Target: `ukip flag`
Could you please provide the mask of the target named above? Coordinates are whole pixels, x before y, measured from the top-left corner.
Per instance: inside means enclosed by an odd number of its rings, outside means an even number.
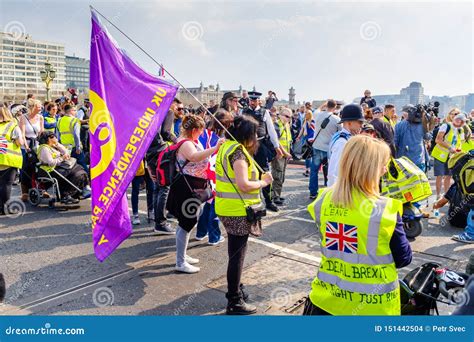
[[[155,134],[162,123],[177,91],[176,86],[159,78],[146,73],[123,52],[109,35],[105,27],[101,25],[96,13],[92,9],[92,22],[90,68],[90,101],[93,106],[89,124],[90,129],[91,161],[92,212],[91,217],[95,256],[101,261],[108,257],[132,232],[126,191]]]

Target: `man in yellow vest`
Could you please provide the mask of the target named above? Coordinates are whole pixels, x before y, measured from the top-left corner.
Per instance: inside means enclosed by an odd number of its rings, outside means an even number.
[[[20,148],[24,143],[20,129],[16,121],[6,107],[0,104],[0,215],[5,215],[5,204],[7,204],[10,199],[11,193],[11,188],[17,174],[18,169],[21,169],[23,161],[22,153]]]
[[[274,181],[272,187],[272,199],[275,204],[280,205],[284,205],[284,198],[281,197],[282,188],[285,178],[286,167],[289,159],[291,159],[291,144],[292,140],[291,131],[291,121],[292,111],[288,108],[283,108],[280,113],[275,125],[278,133],[280,146],[283,154],[280,158],[276,157],[271,163],[272,169],[272,174]]]
[[[81,126],[80,120],[76,116],[77,112],[75,107],[71,105],[66,105],[64,108],[65,115],[59,119],[57,125],[61,144],[65,146],[71,153],[71,157],[76,158],[78,164],[82,166],[87,173],[89,173],[89,168],[85,161],[85,157],[82,146],[80,138],[80,134]]]

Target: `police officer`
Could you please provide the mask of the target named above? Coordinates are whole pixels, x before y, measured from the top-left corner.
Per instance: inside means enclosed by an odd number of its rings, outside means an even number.
[[[404,231],[401,215],[402,203],[398,200],[380,196],[379,181],[381,177],[387,170],[386,166],[391,157],[389,147],[382,141],[363,135],[359,135],[348,140],[340,161],[344,165],[334,186],[328,188],[312,203],[308,206],[308,210],[319,228],[321,235],[321,263],[316,277],[312,283],[312,288],[304,310],[304,315],[400,315],[401,311],[400,293],[397,269],[409,265],[412,259],[412,252]]]
[[[257,137],[259,143],[259,147],[254,156],[255,160],[263,171],[269,171],[269,164],[275,157],[279,159],[283,155],[278,137],[272,120],[269,111],[259,105],[259,101],[262,94],[256,91],[248,92],[249,98],[249,106],[243,109],[242,114],[253,118],[258,122]],[[270,194],[271,186],[269,185],[262,189],[267,209],[276,212],[278,211],[278,208],[273,202]]]
[[[329,147],[329,153],[328,157],[329,161],[328,168],[328,186],[333,185],[336,181],[339,169],[339,161],[341,157],[343,149],[347,142],[352,136],[361,133],[362,125],[365,121],[361,106],[356,104],[347,104],[342,110],[340,115],[341,119],[339,123],[343,126],[341,130],[335,134],[331,140]]]

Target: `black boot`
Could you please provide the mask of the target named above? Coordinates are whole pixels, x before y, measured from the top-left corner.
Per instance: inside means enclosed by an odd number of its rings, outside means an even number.
[[[279,210],[277,206],[272,202],[270,202],[266,204],[266,209],[274,212],[278,212]]]
[[[243,284],[240,284],[240,292],[244,301],[247,301],[249,297],[248,293],[245,290],[245,288]]]
[[[238,298],[234,299],[230,299],[228,300],[228,304],[226,310],[226,314],[229,315],[248,315],[255,314],[257,311],[257,307],[253,305],[249,304],[248,304],[239,296]]]

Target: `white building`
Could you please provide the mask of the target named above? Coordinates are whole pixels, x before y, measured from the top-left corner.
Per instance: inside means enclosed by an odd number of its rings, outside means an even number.
[[[40,72],[45,66],[45,62],[49,61],[56,72],[56,77],[52,83],[50,93],[52,99],[59,97],[66,88],[65,59],[64,46],[60,44],[33,40],[31,36],[25,34],[20,36],[8,33],[0,32],[0,99],[3,101],[9,101],[16,102],[23,101],[29,93],[35,94],[37,99],[44,100],[46,97],[45,83],[41,80]]]

